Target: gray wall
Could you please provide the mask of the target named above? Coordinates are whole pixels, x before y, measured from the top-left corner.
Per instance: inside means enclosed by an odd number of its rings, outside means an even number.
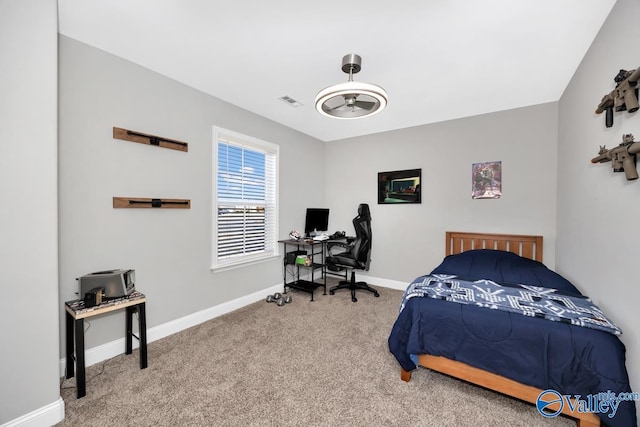
[[[0,55],[2,62],[0,69],[0,171],[0,255],[2,275],[2,295],[0,299],[2,356],[0,366],[0,425],[45,407],[56,410],[51,414],[42,414],[41,419],[52,424],[60,419],[64,405],[59,396],[58,362],[59,358],[58,340],[59,332],[57,319],[60,308],[58,296],[57,235],[57,44],[57,4],[55,0],[0,0]]]
[[[445,231],[473,231],[544,235],[544,261],[553,269],[555,256],[557,104],[551,103],[356,138],[327,143],[327,201],[332,210],[332,229],[342,229],[353,234],[351,221],[360,202],[370,203],[373,237],[372,260],[369,275],[378,278],[407,281],[427,272],[441,261],[444,254]],[[377,205],[377,172],[422,168],[422,203],[413,205]],[[503,177],[503,195],[501,199],[471,199],[471,167],[474,162],[502,161]]]
[[[636,141],[640,140],[640,111],[632,114],[625,112],[614,113],[614,127],[606,129],[603,115],[595,115],[594,111],[603,96],[614,88],[613,78],[621,68],[634,69],[640,66],[640,59],[633,44],[632,34],[640,17],[640,3],[635,0],[618,0],[612,11],[560,101],[559,149],[557,261],[558,270],[583,287],[592,298],[623,330],[622,340],[627,348],[627,364],[633,391],[640,391],[640,331],[638,327],[638,300],[640,296],[638,281],[638,265],[640,230],[634,222],[640,209],[640,181],[626,181],[623,173],[612,173],[611,163],[592,165],[589,160],[596,156],[601,145],[611,148],[621,143],[623,134],[633,133]]]
[[[74,299],[77,288],[76,278],[90,272],[115,268],[136,268],[137,288],[148,296],[147,321],[150,328],[278,284],[282,283],[281,259],[222,272],[209,271],[211,250],[212,126],[216,125],[280,145],[280,237],[286,237],[292,228],[302,229],[306,206],[324,205],[324,147],[321,142],[209,96],[137,65],[66,37],[60,36],[59,120],[60,280],[60,297],[64,300]],[[186,141],[190,145],[187,153],[113,139],[111,130],[114,126]],[[183,198],[191,199],[191,209],[112,209],[113,196],[134,197]],[[124,316],[116,313],[94,321],[86,338],[88,349],[124,336]]]

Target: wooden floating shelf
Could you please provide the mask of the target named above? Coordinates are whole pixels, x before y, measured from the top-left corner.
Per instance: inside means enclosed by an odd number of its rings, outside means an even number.
[[[153,135],[116,127],[113,127],[113,138],[133,142],[181,151],[186,152],[188,151],[188,143],[181,141],[160,137]]]
[[[159,209],[157,208],[168,209],[190,209],[190,201],[189,199],[143,198],[113,197],[113,208],[152,208]]]

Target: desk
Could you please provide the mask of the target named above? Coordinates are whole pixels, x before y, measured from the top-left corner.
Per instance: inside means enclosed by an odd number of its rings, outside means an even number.
[[[284,245],[283,273],[284,279],[284,294],[288,288],[295,289],[311,293],[311,301],[314,301],[314,292],[316,288],[323,286],[323,295],[326,295],[326,271],[325,258],[326,240],[314,241],[316,240],[297,240],[290,239],[278,241]],[[301,251],[311,258],[312,262],[309,266],[295,264],[295,254]],[[300,279],[300,268],[310,270],[311,277],[310,281]],[[293,281],[287,282],[287,265],[291,265],[295,269],[292,280]],[[317,269],[321,269],[321,277],[323,283],[315,282],[314,274]],[[288,260],[288,254],[292,254],[294,260]],[[295,248],[294,251],[288,252],[288,248],[291,249]]]
[[[145,308],[146,298],[144,294],[135,291],[127,297],[104,302],[97,306],[86,308],[83,300],[74,300],[65,302],[66,318],[66,378],[72,378],[74,374],[73,354],[74,350],[74,338],[75,336],[77,379],[76,377],[77,391],[77,398],[85,397],[86,393],[85,359],[84,336],[84,319],[117,310],[126,309],[126,327],[125,354],[132,354],[132,339],[134,335],[132,329],[132,318],[134,312],[138,311],[139,333],[140,337],[136,337],[140,343],[140,368],[144,370],[147,366],[146,314]]]

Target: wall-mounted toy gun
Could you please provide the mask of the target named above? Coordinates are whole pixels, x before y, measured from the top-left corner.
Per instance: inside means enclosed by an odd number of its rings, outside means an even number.
[[[633,180],[638,179],[638,173],[636,167],[636,155],[640,150],[640,142],[634,142],[634,138],[632,134],[625,134],[623,137],[623,141],[619,146],[612,149],[606,149],[606,145],[600,147],[599,155],[591,160],[592,163],[604,163],[610,161],[612,161],[613,172],[624,172],[627,180]]]
[[[617,87],[611,92],[603,97],[595,112],[596,114],[600,114],[606,110],[606,118],[605,122],[607,129],[613,126],[613,111],[627,111],[631,114],[640,108],[636,91],[636,87],[640,78],[640,68],[632,70],[625,70],[621,69],[614,79]]]

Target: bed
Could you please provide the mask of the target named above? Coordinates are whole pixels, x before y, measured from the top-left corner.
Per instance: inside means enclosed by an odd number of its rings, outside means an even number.
[[[600,396],[600,392],[631,393],[625,362],[625,348],[614,331],[580,326],[563,319],[556,321],[483,307],[473,304],[461,304],[432,296],[406,299],[410,290],[421,289],[420,284],[428,283],[436,277],[448,277],[473,281],[488,279],[505,288],[526,285],[556,289],[549,292],[575,300],[588,300],[568,281],[543,265],[543,238],[539,236],[446,232],[446,257],[432,272],[415,280],[407,289],[400,311],[389,336],[389,349],[401,366],[401,378],[409,382],[413,370],[420,366],[535,404],[543,391],[553,390],[562,395]],[[637,426],[635,403],[632,399],[620,402],[612,418],[612,408],[603,408],[598,414],[589,407],[571,408],[576,399],[545,406],[546,414],[558,412],[576,419],[578,427],[593,427],[603,424],[615,427]]]

